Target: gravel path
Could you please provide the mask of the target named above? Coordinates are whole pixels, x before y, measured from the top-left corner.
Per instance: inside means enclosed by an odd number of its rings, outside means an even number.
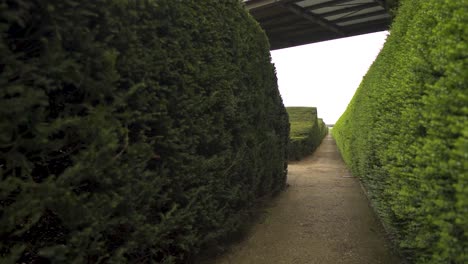
[[[289,167],[288,182],[290,187],[272,202],[261,221],[255,225],[247,236],[242,242],[233,245],[227,253],[215,259],[213,263],[228,264],[361,264],[397,264],[402,262],[390,249],[389,242],[385,239],[384,231],[370,207],[357,179],[351,177],[337,149],[335,142],[331,136],[327,136],[316,152],[311,156],[299,162],[290,163]]]

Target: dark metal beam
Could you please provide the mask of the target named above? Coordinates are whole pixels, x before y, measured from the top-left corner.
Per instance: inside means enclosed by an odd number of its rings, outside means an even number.
[[[350,2],[355,0],[334,0],[336,1],[325,2],[323,3],[310,6],[305,7],[310,10],[313,10],[322,8],[327,7],[334,6],[345,3]]]
[[[347,26],[346,25],[345,29],[349,36],[350,35],[357,35],[375,32],[381,31],[388,30],[389,26],[389,19],[385,18],[386,19],[381,19],[373,21],[372,20],[372,24],[367,23],[369,22],[364,22]]]
[[[262,8],[261,9],[269,7],[273,5],[283,4],[287,4],[294,3],[299,1],[301,0],[251,0],[245,3],[247,10],[251,11]]]
[[[310,21],[321,26],[325,29],[329,30],[344,36],[345,35],[343,31],[337,26],[329,22],[321,17],[306,10],[305,9],[298,6],[296,5],[291,4],[287,5],[283,5],[285,8],[298,15]]]
[[[387,11],[385,10],[378,10],[380,11],[376,11],[359,15],[349,16],[341,18],[334,20],[331,21],[334,23],[341,23],[350,21],[355,20],[371,17],[379,15],[387,14]]]
[[[273,50],[296,46],[301,45],[323,41],[326,41],[341,38],[344,36],[328,31],[319,31],[313,30],[309,31],[305,30],[302,30],[297,32],[290,32],[283,34],[271,33],[267,32],[268,36],[271,41],[271,49]],[[343,27],[346,32],[346,37],[353,36],[375,32],[381,31],[388,30],[389,24],[388,18],[374,21],[370,25],[366,22]]]
[[[321,28],[311,24],[309,21],[305,21],[301,20],[303,21],[298,21],[297,23],[291,24],[290,25],[286,24],[272,25],[273,26],[264,27],[262,28],[266,31],[271,31],[269,32],[276,31],[280,31],[287,28],[291,30],[300,29],[305,27],[312,28]]]
[[[341,9],[323,13],[320,14],[320,16],[325,17],[337,15],[345,13],[349,13],[351,12],[363,10],[365,9],[375,7],[380,5],[376,2],[373,3],[370,3],[359,5],[354,6]]]
[[[319,31],[323,31],[323,28],[317,27],[311,27],[310,24],[299,24],[301,25],[288,26],[278,27],[274,27],[269,29],[265,29],[268,35],[269,34],[276,34],[276,35],[280,34],[285,35],[298,34],[311,33]]]
[[[276,25],[285,23],[289,24],[293,23],[297,21],[301,21],[304,19],[302,18],[298,18],[296,15],[292,14],[289,16],[277,16],[271,17],[264,19],[259,20],[258,22],[260,22],[263,28],[264,27],[269,27],[273,25]]]
[[[268,37],[275,40],[271,42],[271,48],[272,50],[290,47],[307,44],[317,42],[340,38],[342,37],[335,33],[327,31],[326,32],[322,31],[323,32],[313,32],[312,34],[290,35],[279,35],[273,34]]]
[[[274,6],[270,8],[256,10],[249,13],[252,15],[256,18],[256,20],[260,22],[261,21],[267,20],[273,17],[278,17],[291,16],[292,14],[281,6]]]
[[[364,1],[346,0],[308,1],[311,5],[303,7],[296,3],[301,0],[253,0],[245,2],[245,5],[252,15],[260,24],[265,31],[269,39],[272,50],[329,40],[369,33],[388,29],[391,21],[390,15],[385,7],[389,0],[368,0]],[[340,26],[338,24],[347,24]]]
[[[388,9],[388,7],[385,1],[386,0],[374,0],[386,10]]]
[[[342,38],[342,37],[335,33],[329,32],[315,32],[312,34],[294,35],[290,35],[286,36],[273,34],[268,36],[271,40],[271,50],[274,50],[313,43],[325,41]],[[348,36],[353,36],[387,30],[388,28],[388,21],[378,21],[380,22],[371,26],[366,26],[362,27],[361,25],[348,31],[347,27]]]
[[[284,32],[283,33],[279,32],[272,32],[266,31],[267,35],[273,37],[275,38],[273,39],[284,39],[282,40],[289,39],[295,39],[299,38],[303,36],[330,36],[328,35],[338,36],[338,34],[337,33],[321,30],[317,28],[306,28],[300,30]]]
[[[336,38],[339,38],[344,37],[334,32],[331,32],[322,28],[305,28],[303,29],[294,31],[282,32],[270,32],[266,31],[267,35],[272,38],[276,40],[293,40],[304,37],[308,38],[312,38],[317,39],[315,38],[323,37],[327,38],[332,36]]]

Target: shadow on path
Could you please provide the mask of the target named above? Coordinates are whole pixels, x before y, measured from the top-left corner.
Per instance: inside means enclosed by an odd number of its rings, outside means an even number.
[[[383,229],[368,203],[357,179],[351,177],[339,153],[334,140],[328,135],[314,154],[301,161],[290,163],[289,167],[288,182],[290,187],[271,203],[262,220],[254,226],[243,242],[233,245],[229,252],[215,259],[212,263],[229,264],[340,264],[396,264],[401,263],[399,259],[390,249],[390,244],[386,239]]]

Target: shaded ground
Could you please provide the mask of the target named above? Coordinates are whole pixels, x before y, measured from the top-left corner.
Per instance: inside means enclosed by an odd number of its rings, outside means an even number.
[[[388,242],[385,237],[383,229],[370,207],[357,179],[351,177],[341,158],[334,141],[331,136],[327,136],[321,145],[313,155],[299,162],[289,164],[288,180],[290,187],[276,199],[272,203],[260,221],[255,225],[242,242],[233,245],[230,250],[216,259],[211,263],[232,264],[345,264],[397,264],[401,261],[391,250]]]

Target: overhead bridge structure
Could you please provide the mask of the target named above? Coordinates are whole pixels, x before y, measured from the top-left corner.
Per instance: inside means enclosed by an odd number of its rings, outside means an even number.
[[[245,0],[245,5],[249,12],[260,24],[265,31],[269,38],[272,51],[273,50],[346,37],[387,30],[391,22],[391,16],[389,12],[388,4],[386,0]]]

